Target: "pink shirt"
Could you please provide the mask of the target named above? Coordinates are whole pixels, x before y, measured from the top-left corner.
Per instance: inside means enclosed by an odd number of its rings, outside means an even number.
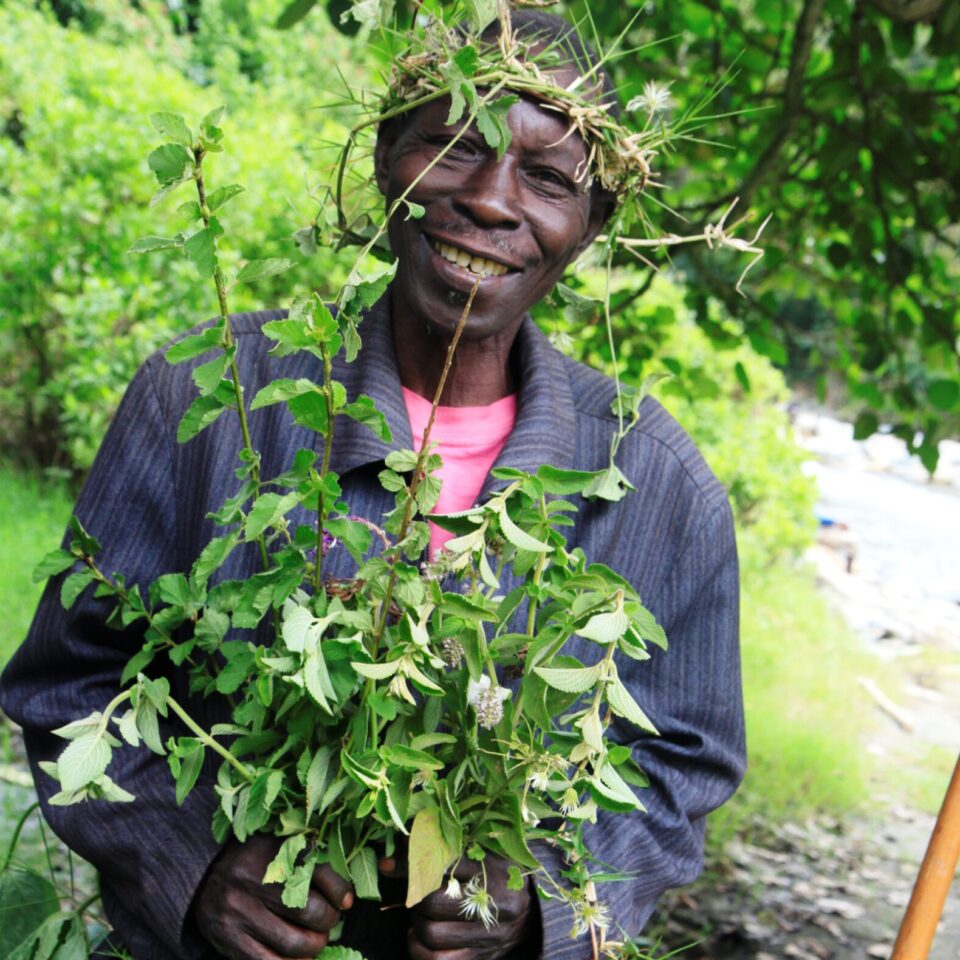
[[[438,444],[435,450],[444,461],[437,475],[443,484],[434,513],[452,513],[466,510],[474,505],[489,472],[513,428],[516,417],[516,395],[510,395],[486,406],[438,407],[429,442]],[[413,434],[414,449],[419,450],[431,410],[432,402],[403,387],[403,393]],[[431,523],[430,556],[435,557],[446,542],[454,535]]]

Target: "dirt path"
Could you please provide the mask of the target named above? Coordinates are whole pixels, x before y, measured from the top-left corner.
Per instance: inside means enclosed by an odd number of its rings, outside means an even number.
[[[872,756],[877,779],[869,811],[845,823],[824,820],[759,827],[756,842],[728,846],[723,865],[712,865],[697,884],[666,897],[655,924],[666,948],[701,941],[682,956],[699,960],[888,960],[934,821],[960,743],[960,445],[948,445],[937,481],[931,484],[894,438],[878,437],[864,444],[854,444],[849,426],[809,412],[797,418],[802,440],[815,456],[810,466],[821,488],[820,514],[834,522],[811,555],[822,590],[859,635],[866,664],[885,662],[889,683],[866,683],[858,697],[870,705],[870,729],[863,747]],[[954,882],[929,960],[960,960],[960,881]]]

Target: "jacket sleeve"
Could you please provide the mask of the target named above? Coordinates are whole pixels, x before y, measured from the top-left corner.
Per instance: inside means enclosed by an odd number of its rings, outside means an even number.
[[[634,756],[650,779],[650,788],[638,792],[647,812],[632,814],[601,813],[586,834],[588,847],[600,862],[633,875],[631,880],[598,885],[598,899],[607,906],[612,922],[607,939],[638,935],[664,889],[691,882],[703,867],[704,817],[734,793],[746,767],[739,651],[738,567],[731,511],[725,499],[705,517],[671,563],[658,592],[648,604],[667,632],[669,651],[653,650],[650,662],[620,661],[620,675],[659,730],[660,737],[642,735],[625,721],[617,720],[610,732],[613,738],[632,745]],[[540,901],[543,929],[543,957],[547,960],[587,960],[591,955],[589,937],[571,938],[572,912],[560,899]],[[564,868],[556,851],[541,844],[536,854],[555,877]]]
[[[178,808],[166,759],[141,748],[116,748],[109,775],[137,798],[126,804],[96,800],[65,807],[48,805],[49,797],[60,787],[38,767],[39,760],[54,760],[67,743],[49,731],[104,707],[118,691],[121,672],[130,656],[138,650],[142,639],[133,629],[121,633],[104,626],[111,601],[95,599],[89,587],[69,612],[59,602],[60,577],[48,584],[29,633],[0,680],[0,702],[9,716],[21,725],[44,813],[57,835],[99,870],[104,904],[108,916],[137,960],[191,960],[207,953],[203,941],[191,933],[186,918],[195,891],[218,849],[210,828],[215,796],[201,784]],[[159,574],[184,568],[175,543],[176,505],[173,451],[175,427],[165,421],[148,361],[132,381],[104,441],[75,509],[82,524],[104,545],[96,560],[105,573],[123,572],[129,584],[138,583],[142,591]],[[214,704],[192,702],[200,723],[213,722]],[[185,683],[170,672],[172,691],[186,700]],[[159,657],[149,671],[154,677],[165,668]],[[177,731],[161,729],[162,738]]]

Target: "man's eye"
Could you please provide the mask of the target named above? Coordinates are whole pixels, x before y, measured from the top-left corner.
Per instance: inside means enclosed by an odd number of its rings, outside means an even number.
[[[529,170],[528,175],[534,183],[546,189],[553,191],[575,192],[574,185],[566,175],[552,168],[546,167],[540,167]]]

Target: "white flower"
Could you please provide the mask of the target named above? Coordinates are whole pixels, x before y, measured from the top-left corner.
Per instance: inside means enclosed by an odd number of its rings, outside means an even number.
[[[569,814],[579,807],[579,799],[576,791],[572,786],[564,792],[560,807],[560,813],[565,816]]]
[[[467,690],[467,701],[468,705],[476,707],[482,694],[490,688],[491,682],[489,676],[483,674],[478,681],[469,680]]]
[[[461,885],[455,877],[451,876],[445,890],[445,896],[451,899],[458,900],[463,896]]]
[[[546,790],[549,784],[550,770],[547,766],[539,766],[531,769],[527,775],[527,779],[533,789],[538,790]]]
[[[627,110],[631,112],[642,108],[652,119],[656,114],[665,112],[671,107],[671,97],[669,91],[670,83],[660,87],[655,81],[650,80],[645,83],[642,94],[632,99],[627,105]]]
[[[483,674],[479,681],[469,680],[467,694],[467,704],[473,706],[476,712],[479,725],[485,729],[491,729],[503,718],[503,701],[511,695],[511,691],[500,686],[492,687],[490,677]]]
[[[464,891],[465,895],[460,907],[460,914],[469,920],[479,919],[486,929],[497,923],[497,906],[484,885],[480,874],[475,874],[468,882]]]

